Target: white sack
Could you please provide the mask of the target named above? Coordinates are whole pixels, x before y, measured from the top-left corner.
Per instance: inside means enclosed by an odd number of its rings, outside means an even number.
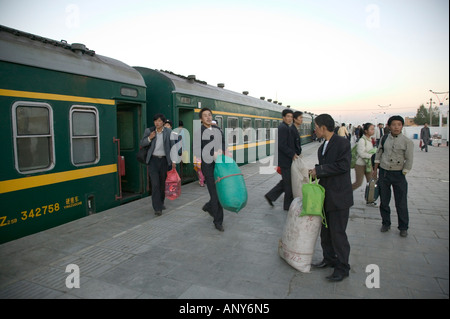
[[[309,181],[309,177],[308,170],[303,160],[302,161],[302,156],[301,156],[294,161],[293,162],[291,168],[291,179],[293,196],[294,198],[301,197],[302,197],[302,187],[303,183],[308,183]]]
[[[284,228],[282,237],[279,241],[278,253],[289,265],[302,272],[310,272],[311,264],[315,246],[322,224],[322,218],[319,216],[305,216],[299,217],[302,207],[302,199],[297,197],[293,201],[289,210]]]

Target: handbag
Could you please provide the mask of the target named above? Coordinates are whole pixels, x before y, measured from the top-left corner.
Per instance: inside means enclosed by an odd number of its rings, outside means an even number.
[[[140,148],[136,156],[137,161],[143,164],[147,164],[146,161],[148,151],[150,147],[150,145]]]
[[[165,183],[165,195],[169,200],[173,200],[177,198],[181,195],[181,179],[178,174],[175,168],[173,168],[167,173],[167,177]]]
[[[326,219],[324,213],[325,188],[319,184],[317,179],[312,183],[312,175],[309,178],[309,183],[303,185],[302,190],[302,208],[301,212],[299,216],[318,216],[322,217],[322,223],[327,227]]]

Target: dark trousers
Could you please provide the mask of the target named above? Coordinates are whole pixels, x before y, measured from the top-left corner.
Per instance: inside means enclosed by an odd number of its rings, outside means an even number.
[[[321,235],[321,243],[324,259],[328,263],[334,265],[335,271],[345,275],[349,275],[350,266],[349,263],[350,245],[347,238],[346,231],[349,215],[349,209],[343,209],[345,210],[329,211],[325,211],[326,220],[328,225],[328,229],[322,224]]]
[[[394,193],[395,202],[398,218],[398,230],[407,230],[409,223],[409,215],[407,203],[407,195],[408,185],[404,174],[400,171],[388,171],[381,168],[380,167],[378,183],[380,198],[380,212],[382,219],[382,225],[391,226],[391,217],[390,219],[391,212],[389,204],[391,199],[391,185]]]
[[[203,206],[210,214],[214,219],[214,225],[222,225],[224,216],[223,215],[223,209],[219,201],[218,197],[214,178],[214,174],[215,162],[209,164],[202,162],[201,169],[204,175],[206,183],[207,188],[210,196],[210,200]]]
[[[152,156],[148,165],[149,169],[149,173],[152,189],[152,206],[155,211],[162,211],[164,203],[165,197],[165,181],[167,177],[168,164],[166,157],[160,157]]]
[[[269,191],[266,195],[271,201],[276,201],[279,196],[284,192],[285,193],[284,198],[283,206],[284,210],[288,210],[293,200],[292,186],[291,179],[291,168],[285,168],[281,167],[282,180]]]
[[[427,139],[424,139],[423,142],[423,146],[422,144],[421,150],[425,149],[426,152],[428,152],[428,148],[429,142],[431,140]]]

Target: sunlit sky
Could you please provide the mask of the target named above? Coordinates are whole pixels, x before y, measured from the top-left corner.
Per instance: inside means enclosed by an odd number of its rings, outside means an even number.
[[[82,43],[99,54],[120,60],[130,65],[168,70],[185,75],[195,74],[197,78],[210,84],[225,83],[225,88],[238,92],[247,91],[254,97],[264,96],[303,111],[331,114],[337,121],[349,123],[380,122],[390,115],[414,116],[419,106],[437,98],[428,91],[447,92],[449,87],[449,0],[251,0],[208,0],[130,0],[126,1],[0,0],[0,24],[56,40],[64,39],[69,43]]]

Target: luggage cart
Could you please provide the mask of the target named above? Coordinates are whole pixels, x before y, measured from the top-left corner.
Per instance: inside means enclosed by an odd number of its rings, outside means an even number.
[[[441,145],[442,141],[442,135],[435,133],[434,135],[433,133],[432,140],[432,146],[440,147],[439,146]]]

